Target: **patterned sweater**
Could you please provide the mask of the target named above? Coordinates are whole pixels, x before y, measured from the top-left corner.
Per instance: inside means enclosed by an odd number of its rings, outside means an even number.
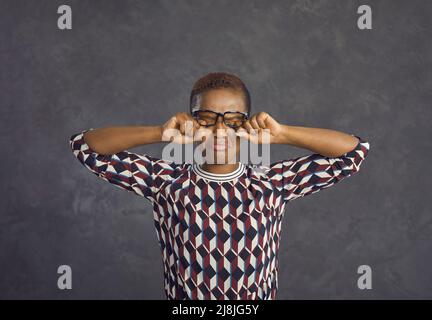
[[[275,299],[278,287],[278,255],[281,226],[285,206],[289,201],[312,194],[329,187],[358,171],[369,150],[369,143],[355,135],[360,140],[354,149],[339,157],[326,157],[315,153],[289,160],[277,161],[266,167],[240,163],[236,170],[228,174],[214,174],[206,171],[196,163],[176,163],[147,155],[133,153],[126,150],[112,155],[102,155],[95,152],[84,142],[83,134],[91,128],[70,136],[70,145],[75,156],[88,170],[109,183],[149,200],[153,208],[154,225],[161,250],[164,270],[164,288],[167,299],[271,299]]]

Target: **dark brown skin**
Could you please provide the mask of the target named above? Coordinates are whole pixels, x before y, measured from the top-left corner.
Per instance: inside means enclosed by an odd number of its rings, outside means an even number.
[[[194,137],[185,135],[185,121],[193,121],[193,134],[197,133],[194,141],[205,141],[209,135],[215,135],[224,136],[229,130],[233,130],[225,125],[220,116],[216,125],[206,128],[199,125],[190,113],[180,112],[171,117],[165,124],[152,126],[117,126],[94,129],[84,134],[84,140],[92,149],[101,154],[113,154],[142,145],[170,141],[164,135],[167,129],[177,129],[182,133],[174,138],[175,143],[193,143]],[[292,126],[280,124],[266,112],[259,112],[246,121],[241,129],[237,130],[240,135],[253,143],[262,143],[262,129],[268,129],[270,133],[270,144],[286,144],[305,149],[330,157],[338,157],[353,149],[358,144],[358,139],[346,133],[329,129]],[[201,108],[209,109],[217,112],[234,111],[246,111],[241,93],[230,89],[214,89],[206,92],[203,96]],[[225,155],[225,163],[203,163],[203,170],[214,173],[228,173],[233,171],[238,167],[238,163],[228,163],[228,157]],[[235,156],[239,155],[240,136],[237,136],[233,145],[236,149]],[[254,129],[258,131],[258,135],[253,135]]]

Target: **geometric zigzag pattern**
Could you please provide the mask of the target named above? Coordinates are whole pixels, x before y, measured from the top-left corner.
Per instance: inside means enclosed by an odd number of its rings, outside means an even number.
[[[124,151],[111,155],[99,155],[83,141],[83,134],[91,128],[71,136],[70,145],[75,156],[87,169],[106,181],[151,201],[153,205],[154,224],[161,250],[164,270],[164,287],[167,299],[245,300],[252,299],[275,300],[278,286],[278,256],[281,225],[286,203],[293,200],[329,187],[358,171],[370,148],[369,143],[356,135],[360,142],[353,150],[339,157],[326,157],[315,153],[294,159],[275,162],[266,167],[242,164],[233,173],[216,175],[205,171],[197,164],[183,163],[179,164],[150,156]]]

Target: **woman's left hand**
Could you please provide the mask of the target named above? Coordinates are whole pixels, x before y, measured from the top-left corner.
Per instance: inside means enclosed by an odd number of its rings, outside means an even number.
[[[237,135],[245,138],[252,142],[257,144],[261,144],[274,143],[281,132],[282,128],[280,124],[266,112],[260,112],[253,115],[251,118],[244,122],[241,128],[237,130]]]

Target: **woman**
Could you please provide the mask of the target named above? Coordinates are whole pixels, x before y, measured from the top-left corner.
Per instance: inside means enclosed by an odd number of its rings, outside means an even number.
[[[178,113],[161,126],[146,126],[112,127],[85,130],[71,136],[70,143],[74,154],[92,173],[113,184],[152,201],[156,231],[162,252],[164,271],[165,292],[168,299],[275,299],[278,286],[278,254],[281,225],[285,207],[288,202],[331,186],[358,171],[369,150],[369,143],[358,136],[327,129],[300,127],[281,124],[264,111],[250,117],[250,95],[244,83],[235,75],[224,73],[210,73],[196,82],[191,93],[190,102],[190,113]],[[244,164],[238,161],[241,137],[257,143],[286,144],[310,150],[311,154],[293,159],[274,162],[270,166]],[[207,151],[211,154],[204,163],[177,163],[143,154],[136,154],[126,150],[141,145],[169,141],[176,143],[188,143],[203,140]],[[264,141],[264,132],[269,133],[269,140]],[[187,129],[187,123],[191,123],[192,131]],[[179,132],[175,136],[167,132]]]

